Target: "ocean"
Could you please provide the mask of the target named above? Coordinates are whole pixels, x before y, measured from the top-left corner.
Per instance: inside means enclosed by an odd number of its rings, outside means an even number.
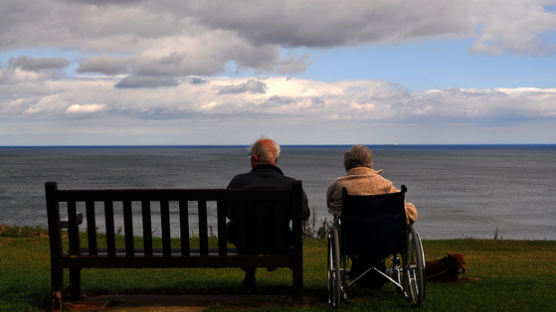
[[[387,145],[381,146],[369,146],[374,152],[374,168],[384,170],[383,176],[391,180],[398,189],[403,183],[409,188],[405,198],[416,205],[419,215],[416,227],[423,239],[474,238],[492,238],[515,239],[556,240],[556,145]],[[44,182],[55,181],[60,189],[85,188],[225,188],[234,175],[250,170],[246,146],[129,146],[77,147],[0,147],[0,224],[47,227],[44,193]],[[324,219],[331,220],[326,208],[325,195],[328,184],[343,173],[343,154],[350,146],[283,146],[278,165],[286,175],[302,180],[318,225]],[[173,232],[171,236],[178,236],[180,232]]]

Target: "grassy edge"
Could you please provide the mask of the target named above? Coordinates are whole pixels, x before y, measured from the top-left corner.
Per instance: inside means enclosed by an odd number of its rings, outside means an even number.
[[[465,253],[470,276],[481,280],[463,282],[456,285],[427,283],[427,298],[424,311],[447,311],[456,306],[463,311],[547,311],[556,310],[556,296],[552,290],[556,288],[556,273],[553,262],[556,257],[556,241],[527,241],[460,239],[444,240],[424,240],[423,245],[428,259],[440,258],[448,251]],[[26,311],[41,310],[49,306],[49,249],[46,231],[41,228],[24,228],[0,232],[0,311]],[[214,293],[243,294],[237,287],[242,277],[241,269],[92,269],[83,271],[83,287],[86,294],[138,294],[145,293],[176,294],[191,293],[195,294]],[[300,309],[310,311],[327,310],[326,299],[326,246],[323,240],[304,239],[304,274],[305,294],[315,298],[320,303],[299,307],[285,305],[246,308],[252,310],[265,310],[290,311]],[[350,293],[353,303],[341,310],[355,311],[368,309],[391,311],[404,311],[407,307],[389,287],[378,293],[355,287]],[[258,284],[262,294],[269,293],[287,294],[292,281],[289,269],[280,269],[275,272],[257,271]],[[231,308],[215,303],[210,310],[215,312]],[[160,244],[159,240],[155,238],[155,244]]]

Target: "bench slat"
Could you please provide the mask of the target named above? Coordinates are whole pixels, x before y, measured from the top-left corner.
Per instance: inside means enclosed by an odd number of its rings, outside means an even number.
[[[283,233],[283,229],[282,222],[275,222],[272,224],[274,233],[275,233],[273,242],[274,246],[283,246],[285,233]],[[278,211],[276,206],[273,202],[272,205],[272,210],[274,211]]]
[[[152,243],[152,237],[151,214],[151,210],[150,201],[146,200],[141,201],[142,214],[143,236],[143,245],[145,250],[145,254],[149,256],[153,254]]]
[[[95,205],[94,201],[86,201],[87,228],[88,239],[89,255],[94,256],[97,254],[97,247],[96,228]]]
[[[160,202],[161,229],[162,227],[162,236],[163,252],[165,256],[171,255],[171,249],[170,228],[170,224],[169,203],[166,199]]]
[[[114,231],[115,229],[114,222],[113,201],[104,201],[105,218],[106,234],[106,240],[108,252],[109,255],[115,255],[115,251],[116,247],[115,242],[115,235]]]
[[[131,201],[127,200],[123,202],[124,227],[125,242],[126,252],[127,256],[134,256],[134,242],[133,233],[132,210],[132,205]]]
[[[207,204],[204,200],[202,201],[198,201],[198,209],[199,227],[199,231],[200,251],[201,255],[208,255],[208,237],[207,214]]]
[[[227,202],[221,201],[217,201],[217,221],[218,241],[218,245],[219,255],[223,256],[227,255],[227,243],[226,222]]]
[[[115,257],[106,256],[105,254],[100,253],[97,257],[80,256],[68,257],[63,257],[61,260],[62,265],[66,267],[108,268],[144,268],[148,267],[155,268],[180,267],[212,267],[216,268],[223,267],[242,267],[246,266],[253,267],[290,267],[294,262],[293,257],[286,255],[267,255],[263,256],[245,255],[238,255],[218,256],[217,253],[209,255],[202,255],[199,253],[192,253],[190,257],[182,257],[178,255],[163,257],[159,257],[155,256],[151,257],[137,256],[127,256],[124,254],[119,254]]]
[[[264,233],[266,209],[256,209],[256,206],[254,210],[255,214],[255,220],[256,233]],[[255,242],[256,250],[261,251],[265,249],[264,235],[257,235],[255,238]],[[254,204],[250,203],[250,207]],[[276,233],[276,237],[278,234],[280,233]]]
[[[247,226],[247,222],[246,218],[238,218],[237,223],[236,233],[236,237],[237,241],[236,246],[247,246],[248,235],[247,234],[248,227]],[[247,202],[240,201],[232,202],[232,206],[233,204],[235,209],[236,207],[240,205],[244,207],[246,209],[250,209],[250,207]],[[244,248],[246,247],[241,247]]]
[[[78,255],[80,251],[80,243],[78,227],[77,221],[76,204],[75,200],[67,202],[68,218],[68,233],[69,245],[70,253],[74,255]]]
[[[248,190],[244,189],[119,189],[106,189],[104,190],[100,189],[98,190],[57,190],[54,194],[54,200],[61,201],[84,201],[88,200],[97,201],[102,201],[106,200],[115,201],[140,201],[144,200],[157,201],[165,200],[174,201],[185,200],[190,201],[205,200],[246,200],[245,194],[249,192],[249,200],[261,200],[265,201],[282,200],[289,195],[289,190],[279,189],[252,189]]]
[[[163,255],[163,248],[153,248],[153,256],[158,257],[167,257]],[[220,249],[216,248],[208,248],[208,256],[220,256],[218,253]],[[134,256],[138,257],[145,256],[145,248],[136,248],[135,251],[136,252]],[[118,256],[125,256],[126,248],[116,248],[115,251]],[[237,255],[237,249],[232,247],[228,249],[228,255],[231,256]],[[180,248],[172,248],[172,253],[171,257],[179,256]],[[100,247],[99,246],[98,251],[98,255],[107,254],[108,249]],[[190,250],[191,254],[200,255],[200,248],[191,248]],[[80,248],[80,254],[85,255],[88,250],[87,248]],[[62,255],[65,257],[70,257],[72,256],[69,252]]]
[[[181,256],[189,256],[190,252],[189,233],[188,207],[188,202],[184,200],[179,200],[179,204],[180,224]]]

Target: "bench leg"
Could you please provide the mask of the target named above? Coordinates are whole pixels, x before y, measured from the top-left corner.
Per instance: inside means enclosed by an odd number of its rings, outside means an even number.
[[[298,299],[302,299],[303,295],[303,272],[302,268],[294,267],[292,270],[293,280],[294,296]]]
[[[61,309],[62,302],[63,282],[63,268],[51,264],[51,284],[52,292],[51,305],[52,311],[56,311]]]
[[[71,296],[73,300],[78,300],[80,297],[80,293],[81,289],[80,285],[81,279],[81,268],[70,268],[70,276],[71,292]]]
[[[63,287],[63,268],[57,266],[51,265],[51,287],[53,292],[55,292],[62,291]]]

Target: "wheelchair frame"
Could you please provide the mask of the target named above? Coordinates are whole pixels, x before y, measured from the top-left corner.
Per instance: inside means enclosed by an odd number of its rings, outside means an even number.
[[[333,224],[328,234],[328,254],[327,258],[328,288],[328,300],[330,305],[335,308],[339,308],[341,299],[348,303],[347,290],[365,275],[372,271],[376,272],[382,276],[396,287],[397,292],[404,298],[413,305],[420,307],[423,303],[425,298],[425,257],[419,233],[414,228],[412,225],[406,225],[404,230],[405,242],[406,246],[401,250],[393,251],[389,253],[385,260],[380,261],[369,266],[369,268],[359,275],[354,277],[350,276],[347,266],[348,256],[342,249],[341,242],[342,224],[341,217],[335,216]],[[383,272],[377,266],[385,261],[387,271]],[[407,190],[404,185],[402,187],[403,194]]]

